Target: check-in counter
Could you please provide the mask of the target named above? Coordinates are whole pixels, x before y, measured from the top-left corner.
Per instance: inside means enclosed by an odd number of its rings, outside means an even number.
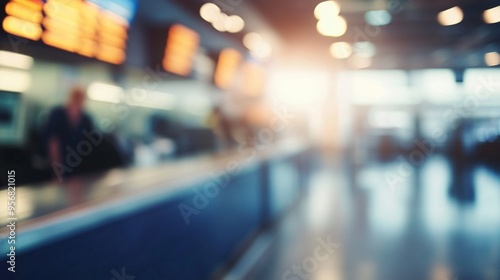
[[[305,141],[289,140],[257,148],[248,147],[220,154],[204,155],[173,162],[150,168],[134,168],[114,170],[98,175],[70,179],[62,183],[49,183],[38,185],[17,187],[16,256],[16,279],[112,279],[123,272],[141,279],[208,279],[247,247],[259,232],[273,223],[301,196],[308,171],[311,149]],[[9,235],[6,212],[2,211],[1,250],[2,267],[6,265],[6,255],[10,252],[6,242]],[[13,275],[5,268],[0,271],[1,280]]]

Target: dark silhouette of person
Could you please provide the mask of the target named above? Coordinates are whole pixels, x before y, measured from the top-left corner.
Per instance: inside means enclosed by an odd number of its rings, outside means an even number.
[[[71,89],[69,97],[65,105],[56,107],[51,111],[46,126],[45,132],[47,155],[50,163],[59,178],[82,173],[83,168],[82,164],[83,158],[78,153],[79,149],[85,153],[89,152],[88,149],[93,147],[88,145],[85,146],[80,144],[90,143],[88,137],[93,132],[93,125],[90,116],[84,112],[84,108],[86,96],[84,88],[76,86]],[[102,141],[102,134],[95,135],[95,131],[93,137],[98,139],[92,139]]]

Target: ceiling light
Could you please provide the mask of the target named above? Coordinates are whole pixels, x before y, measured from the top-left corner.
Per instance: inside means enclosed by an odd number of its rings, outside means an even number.
[[[489,66],[495,66],[500,65],[500,54],[497,52],[489,52],[485,54],[484,59],[485,59],[485,63]]]
[[[243,30],[243,29],[245,25],[244,20],[240,17],[236,15],[231,15],[233,16],[230,16],[226,19],[225,28],[228,32],[233,33],[237,33]]]
[[[248,48],[253,56],[263,59],[268,57],[270,56],[272,52],[272,48],[271,44],[264,40],[260,34],[253,32],[246,34],[243,39],[243,42],[244,46]]]
[[[339,59],[343,59],[349,57],[352,53],[352,48],[350,44],[345,42],[335,42],[337,43],[333,43],[330,47],[330,52],[333,57]]]
[[[347,24],[344,18],[340,16],[334,16],[336,17],[332,17],[324,18],[320,19],[317,24],[317,29],[320,34],[325,36],[336,37],[342,36],[346,31],[347,29]]]
[[[221,12],[220,8],[216,5],[212,3],[205,3],[200,9],[200,16],[205,20],[208,22],[212,22],[216,20],[220,14]]]
[[[259,42],[263,40],[259,33],[252,32],[247,34],[246,34],[243,39],[243,42],[244,46],[250,50],[254,48],[258,43]]]
[[[437,17],[438,21],[441,25],[446,26],[454,25],[460,23],[463,19],[464,15],[462,10],[460,7],[456,6],[449,9],[443,11],[439,13]]]
[[[33,63],[33,59],[32,57],[16,53],[5,51],[0,51],[0,65],[10,67],[22,69],[26,69],[24,70],[30,69]]]
[[[319,3],[315,8],[314,13],[315,17],[319,20],[324,18],[333,17],[339,14],[340,10],[339,6],[336,2],[332,1],[326,1]]]
[[[218,31],[223,32],[227,31],[226,27],[227,25],[228,15],[224,13],[222,13],[217,16],[217,17],[212,23],[213,27]]]
[[[489,24],[497,23],[500,22],[500,6],[497,6],[495,7],[484,11],[483,16],[484,21]]]
[[[390,23],[392,18],[391,14],[388,11],[384,10],[376,10],[374,11],[369,11],[365,13],[365,20],[369,25],[376,26],[381,26],[386,25]]]

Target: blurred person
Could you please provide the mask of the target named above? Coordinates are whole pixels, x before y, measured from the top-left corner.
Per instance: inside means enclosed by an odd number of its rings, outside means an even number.
[[[47,156],[55,174],[60,180],[64,177],[81,173],[88,168],[86,157],[89,156],[93,149],[102,142],[103,136],[101,132],[94,129],[90,116],[84,112],[84,108],[86,96],[85,90],[80,86],[74,86],[71,90],[65,106],[57,106],[50,112],[48,120],[46,124],[45,133]]]

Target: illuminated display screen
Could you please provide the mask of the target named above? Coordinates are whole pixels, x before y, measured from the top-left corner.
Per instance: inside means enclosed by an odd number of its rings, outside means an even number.
[[[183,76],[187,76],[192,72],[193,63],[199,44],[199,35],[194,31],[184,26],[176,24],[172,26],[169,31],[165,48],[165,51],[162,63],[164,69],[169,72]]]
[[[70,52],[77,53],[84,56],[91,57],[114,64],[120,64],[124,62],[128,27],[135,8],[135,1],[93,1],[71,0],[10,0],[5,7],[6,16],[2,23],[3,30],[14,35],[36,41],[41,40],[46,44]]]
[[[2,22],[2,26],[5,31],[14,35],[36,41],[40,39],[42,35],[42,28],[41,24],[43,17],[42,11],[44,2],[40,1],[19,0],[17,1],[10,1],[5,7],[6,16]]]
[[[233,49],[225,49],[220,52],[217,64],[214,77],[214,83],[219,87],[223,89],[228,89],[234,81],[237,73],[238,67],[242,59],[241,54],[237,51]]]

